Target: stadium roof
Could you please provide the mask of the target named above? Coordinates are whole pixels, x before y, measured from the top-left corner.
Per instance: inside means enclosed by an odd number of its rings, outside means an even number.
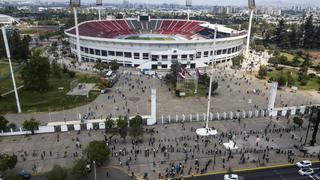
[[[4,14],[0,14],[0,24],[13,24],[11,23],[16,22],[19,20],[15,18]]]
[[[240,32],[234,29],[232,29],[220,24],[214,24],[204,23],[206,24],[202,24],[199,26],[205,27],[209,29],[210,29],[214,30],[216,25],[217,25],[218,29],[218,31],[224,33],[229,34],[238,33]]]

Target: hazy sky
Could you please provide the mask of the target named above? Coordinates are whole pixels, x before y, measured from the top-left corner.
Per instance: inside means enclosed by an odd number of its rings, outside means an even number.
[[[257,4],[257,5],[261,4],[266,6],[270,4],[271,5],[287,5],[302,4],[306,5],[307,4],[320,6],[320,0],[256,0]],[[193,4],[202,5],[245,5],[247,4],[247,0],[192,0]],[[134,2],[141,3],[170,3],[181,4],[185,4],[185,0],[129,0],[130,3],[136,3]],[[121,3],[124,1],[122,0],[103,0],[103,2],[117,3]],[[95,0],[82,0],[82,2],[95,2]],[[50,0],[53,1],[58,1],[62,2],[68,0]]]

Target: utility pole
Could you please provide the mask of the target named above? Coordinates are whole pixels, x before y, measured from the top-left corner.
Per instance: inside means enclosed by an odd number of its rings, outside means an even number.
[[[2,26],[2,30],[3,38],[5,46],[7,56],[9,63],[10,71],[12,79],[13,86],[16,99],[16,102],[18,113],[21,113],[21,109],[20,102],[17,89],[14,75],[11,59],[11,56],[8,42],[6,32],[6,30],[4,26]]]

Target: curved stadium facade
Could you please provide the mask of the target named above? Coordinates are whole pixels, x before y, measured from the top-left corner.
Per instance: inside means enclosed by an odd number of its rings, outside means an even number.
[[[140,18],[136,19],[131,19],[91,21],[87,21],[79,24],[80,45],[82,61],[96,61],[98,58],[105,62],[110,62],[115,60],[120,64],[129,67],[138,67],[141,69],[168,69],[173,61],[177,61],[189,68],[195,68],[204,67],[211,63],[212,59],[214,42],[214,25],[204,21],[185,20],[175,19],[145,19]],[[222,25],[218,25],[215,59],[216,63],[224,62],[229,60],[233,57],[239,55],[242,51],[247,34],[245,31],[237,31],[226,27]],[[64,31],[69,38],[72,53],[77,54],[76,43],[75,27]]]

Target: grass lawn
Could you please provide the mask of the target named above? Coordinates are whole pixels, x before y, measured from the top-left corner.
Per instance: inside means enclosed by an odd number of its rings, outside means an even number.
[[[294,55],[288,53],[282,52],[281,51],[280,56],[286,56],[288,59],[288,61],[292,61],[294,57]]]
[[[48,80],[52,88],[48,91],[43,93],[40,92],[30,91],[23,88],[19,90],[19,95],[21,107],[23,112],[28,112],[51,111],[56,111],[75,107],[86,104],[93,101],[101,93],[90,93],[89,98],[82,96],[68,96],[65,94],[69,91],[70,82],[74,79],[68,78],[70,77],[64,74],[61,78],[56,78],[52,77]],[[16,106],[14,92],[4,97],[0,97],[0,114],[12,113],[16,113]],[[100,81],[98,76],[94,75],[81,73],[77,73],[75,78],[78,79],[79,83],[83,82],[90,83],[97,83]],[[2,81],[8,83],[7,81],[11,82],[12,79],[8,80],[10,77],[4,80],[0,80],[1,87],[3,87]],[[17,80],[22,83],[18,75]],[[61,90],[57,89],[60,87],[64,88]]]
[[[13,89],[12,79],[11,77],[9,65],[8,61],[0,61],[0,94],[7,92]],[[20,73],[18,73],[21,69],[21,65],[20,65],[16,63],[12,63],[13,67],[15,73],[14,74],[17,86],[18,87],[22,85],[22,82],[20,78]]]
[[[283,74],[292,73],[292,76],[295,82],[294,81],[293,86],[295,86],[299,88],[301,90],[316,90],[318,91],[320,87],[320,77],[316,76],[312,78],[310,78],[306,86],[301,86],[300,82],[298,80],[298,73],[299,71],[295,69],[289,68],[283,68],[281,71],[277,70],[274,68],[275,69],[271,72],[268,72],[267,76],[268,78],[269,79],[273,77],[274,78],[278,77],[281,73],[281,72],[285,73]]]
[[[170,37],[147,37],[133,36],[129,36],[131,37],[127,37],[126,39],[131,40],[175,40],[174,38]]]

